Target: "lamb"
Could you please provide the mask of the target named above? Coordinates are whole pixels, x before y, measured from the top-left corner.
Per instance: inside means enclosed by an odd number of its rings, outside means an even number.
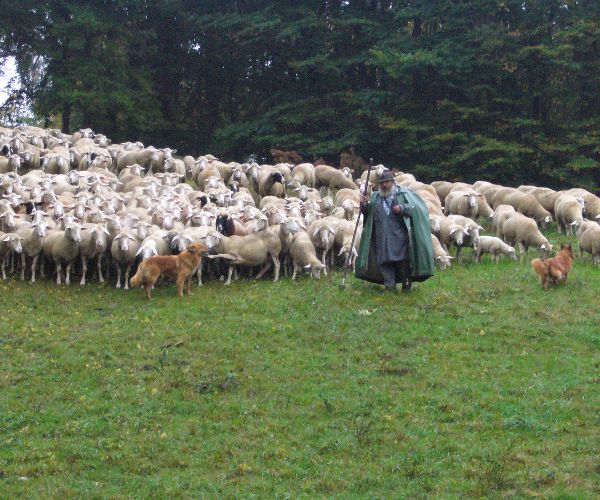
[[[258,280],[273,265],[275,269],[274,281],[278,281],[280,268],[279,256],[281,249],[281,242],[278,236],[269,231],[263,231],[245,236],[235,236],[227,237],[216,233],[218,242],[214,247],[218,254],[208,256],[212,259],[225,259],[230,263],[227,281],[224,285],[230,285],[232,276],[235,266],[243,265],[248,266],[254,266],[263,265],[262,269],[256,277]],[[213,247],[212,242],[207,241],[208,246]]]
[[[521,261],[530,247],[535,247],[539,249],[543,256],[548,256],[552,249],[552,246],[539,230],[535,220],[517,212],[503,223],[501,230],[505,241],[513,246],[520,251]]]
[[[17,254],[22,254],[22,237],[14,233],[6,233],[0,232],[0,257],[2,277],[3,281],[7,279],[5,269],[8,258],[11,255],[11,251]]]
[[[556,199],[554,211],[557,224],[557,228],[560,234],[564,230],[566,234],[573,234],[583,223],[583,208],[584,200],[580,198],[579,199],[571,195],[565,194]]]
[[[312,164],[308,163],[302,163],[295,166],[292,171],[292,178],[289,184],[290,188],[296,188],[301,186],[299,185],[306,185],[304,186],[315,188],[315,168]]]
[[[42,244],[47,231],[47,224],[43,221],[39,221],[21,225],[15,231],[22,239],[21,268],[21,280],[25,280],[25,275],[26,261],[27,257],[32,257],[31,271],[32,275],[31,279],[31,283],[35,283],[35,278],[37,262],[42,252]]]
[[[552,216],[539,202],[533,194],[526,193],[516,190],[504,197],[503,204],[510,205],[514,207],[516,211],[521,213],[526,216],[534,219],[544,227],[552,221]]]
[[[307,269],[311,271],[311,277],[314,278],[320,279],[321,270],[326,270],[326,265],[320,261],[316,256],[316,249],[312,242],[309,234],[305,231],[300,231],[293,236],[289,251],[293,264],[293,271],[292,280],[295,280],[299,270],[303,269]]]
[[[81,231],[80,254],[82,266],[82,277],[80,282],[80,286],[84,286],[86,282],[87,264],[88,260],[92,259],[96,259],[97,270],[100,284],[104,282],[102,271],[102,258],[108,247],[108,238],[110,235],[109,231],[101,224],[84,224]]]
[[[81,226],[77,223],[71,223],[62,230],[53,230],[48,232],[43,242],[42,248],[45,257],[52,260],[56,264],[57,280],[57,284],[61,285],[61,279],[62,265],[66,263],[66,269],[65,284],[70,285],[70,272],[72,264],[79,253],[79,244],[81,240]]]
[[[434,254],[434,259],[436,264],[440,270],[444,270],[451,265],[451,260],[453,257],[447,252],[443,248],[438,238],[433,234],[431,235]]]
[[[314,168],[315,176],[315,188],[326,187],[330,189],[341,189],[343,188],[354,189],[356,184],[339,170],[327,165],[319,165]]]
[[[111,257],[117,269],[117,279],[116,288],[121,288],[121,282],[122,266],[126,266],[125,275],[125,280],[124,289],[129,290],[129,277],[140,246],[140,241],[131,229],[124,229],[119,232],[114,239],[111,246]]]
[[[581,257],[584,252],[591,254],[594,265],[600,266],[600,225],[591,221],[585,221],[579,228],[577,234],[578,243]]]
[[[500,254],[503,254],[516,261],[516,256],[515,249],[509,245],[503,242],[500,238],[491,236],[480,236],[478,244],[475,253],[475,260],[479,263],[481,260],[481,254],[489,253],[495,263],[499,263]]]

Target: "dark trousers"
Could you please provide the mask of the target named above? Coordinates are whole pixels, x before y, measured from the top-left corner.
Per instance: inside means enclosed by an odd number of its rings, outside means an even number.
[[[383,276],[385,288],[395,288],[397,282],[404,284],[410,279],[410,261],[407,259],[402,261],[387,262],[379,265],[379,268]]]

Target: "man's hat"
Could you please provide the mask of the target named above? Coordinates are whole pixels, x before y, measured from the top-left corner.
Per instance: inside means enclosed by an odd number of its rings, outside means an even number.
[[[386,170],[380,174],[377,178],[377,182],[380,183],[387,181],[392,181],[396,179],[391,171],[392,170]]]

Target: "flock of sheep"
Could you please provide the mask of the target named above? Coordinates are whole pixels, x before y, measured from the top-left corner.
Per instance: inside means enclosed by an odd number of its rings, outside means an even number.
[[[241,269],[260,277],[272,268],[277,281],[282,265],[284,274],[308,271],[315,277],[347,262],[354,266],[362,228],[352,245],[352,237],[359,210],[360,192],[376,187],[375,176],[386,167],[376,166],[368,180],[366,171],[356,181],[349,169],[339,170],[326,165],[290,164],[225,163],[212,156],[174,158],[175,150],[146,147],[141,143],[112,144],[105,136],[85,128],[69,136],[58,130],[23,126],[12,129],[0,127],[0,260],[3,280],[10,273],[31,274],[31,282],[35,282],[37,271],[45,276],[45,263],[53,264],[57,283],[70,283],[72,267],[77,263],[81,285],[85,285],[88,266],[92,262],[98,280],[103,283],[112,269],[116,270],[116,286],[128,289],[130,276],[139,261],[154,255],[166,255],[182,251],[193,242],[203,242],[212,253],[198,271],[198,281],[201,286],[203,272],[229,284]],[[553,248],[540,230],[555,220],[559,231],[577,234],[580,251],[590,253],[596,266],[600,264],[600,198],[582,188],[559,191],[534,186],[506,187],[482,181],[471,184],[439,181],[428,184],[418,182],[411,173],[397,173],[396,181],[421,195],[429,209],[436,264],[443,270],[469,246],[477,262],[487,252],[497,261],[502,253],[514,259],[532,247],[547,256]],[[490,224],[498,236],[480,236],[481,224]],[[452,247],[456,248],[455,258],[449,254]]]

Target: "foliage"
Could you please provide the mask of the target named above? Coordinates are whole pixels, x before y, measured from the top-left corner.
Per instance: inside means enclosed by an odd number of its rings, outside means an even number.
[[[595,187],[600,186],[600,93],[600,3],[587,0],[468,0],[456,3],[445,0],[325,0],[232,2],[175,0],[138,2],[133,0],[41,2],[7,0],[0,5],[0,57],[14,55],[25,90],[19,97],[31,101],[37,114],[51,124],[59,117],[67,130],[89,125],[119,141],[138,139],[158,145],[170,145],[193,155],[209,151],[229,159],[241,159],[252,153],[267,160],[269,149],[296,150],[308,159],[320,156],[334,163],[340,152],[354,146],[359,155],[405,170],[418,170],[425,181],[437,178],[472,180],[479,176],[506,183],[534,182],[555,187],[574,184]]]

